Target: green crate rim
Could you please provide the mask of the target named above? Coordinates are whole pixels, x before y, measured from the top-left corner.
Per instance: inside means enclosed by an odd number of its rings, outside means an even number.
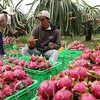
[[[34,80],[34,83],[25,88],[21,90],[20,90],[12,95],[8,97],[7,97],[3,100],[13,100],[10,98],[16,97],[16,100],[18,96],[18,98],[29,91],[27,91],[27,90],[31,91],[30,90],[36,87],[38,82],[37,80]]]

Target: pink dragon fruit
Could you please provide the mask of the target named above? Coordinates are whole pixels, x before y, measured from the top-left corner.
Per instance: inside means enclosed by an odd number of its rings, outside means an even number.
[[[19,65],[19,60],[15,60],[14,59],[13,64],[18,65]]]
[[[95,80],[97,81],[92,82],[91,86],[89,87],[95,97],[100,98],[100,81],[99,81]]]
[[[55,81],[47,80],[44,81],[39,85],[38,90],[38,95],[42,95],[46,100],[50,100],[48,99],[52,100],[51,99],[57,90],[57,87]]]
[[[36,62],[37,61],[39,57],[37,56],[32,55],[30,58],[30,59],[32,62]]]
[[[84,68],[90,69],[90,62],[87,60],[82,59],[80,60],[75,61],[74,65],[77,67],[86,67]]]
[[[0,89],[0,100],[4,100],[5,96],[4,91],[3,93],[3,89]]]
[[[92,70],[94,71],[100,69],[98,65],[94,64],[94,66],[92,63]]]
[[[30,64],[31,63],[26,61],[24,65],[25,67],[29,67]]]
[[[27,67],[33,69],[35,70],[38,69],[38,63],[36,62],[30,62],[29,66]]]
[[[3,65],[2,68],[3,71],[11,71],[12,69],[10,65]]]
[[[3,88],[4,84],[4,81],[1,77],[0,79],[0,89]]]
[[[37,98],[37,100],[45,100],[47,99],[43,98],[40,94]]]
[[[59,79],[57,83],[58,89],[62,89],[64,87],[68,88],[68,89],[72,87],[72,78],[62,77],[64,78]]]
[[[24,79],[28,84],[29,85],[33,84],[34,81],[29,77],[28,77]]]
[[[41,61],[38,65],[39,70],[44,70],[48,68],[48,67],[45,61]]]
[[[24,70],[24,68],[23,67],[19,65],[15,65],[14,67],[13,65],[13,70],[19,69],[20,70]]]
[[[96,64],[99,64],[100,66],[100,55],[98,55],[95,60]]]
[[[72,93],[68,90],[62,90],[64,89],[57,91],[53,98],[53,100],[71,100],[71,97]]]
[[[68,70],[68,76],[71,78],[80,79],[78,80],[83,80],[87,77],[88,77],[87,73],[89,70],[83,67],[75,67],[75,68]]]
[[[9,63],[12,63],[15,59],[16,58],[10,57],[8,60]]]
[[[80,99],[81,100],[98,100],[91,94],[86,94],[86,93],[82,95]]]
[[[82,56],[83,59],[88,60],[90,59],[89,53],[83,53]]]
[[[13,89],[9,86],[11,85],[5,85],[3,89],[4,94],[7,96],[9,96],[13,94],[14,93]]]
[[[86,48],[84,51],[84,53],[90,53],[88,54],[95,52],[91,49]]]
[[[59,73],[59,77],[65,77],[67,74],[68,70],[64,70]]]
[[[3,73],[3,77],[5,81],[10,82],[14,80],[15,79],[14,72],[10,71],[6,71]]]
[[[17,69],[13,71],[15,72],[14,73],[17,79],[20,80],[25,78],[26,76],[27,78],[27,74],[22,70]]]
[[[25,62],[24,60],[20,60],[19,63],[20,66],[24,66]]]
[[[73,91],[81,93],[85,93],[85,91],[87,86],[85,82],[78,82],[74,85],[73,90]]]

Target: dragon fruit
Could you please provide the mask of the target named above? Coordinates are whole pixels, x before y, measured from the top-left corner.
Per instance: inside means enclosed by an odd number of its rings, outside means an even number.
[[[38,63],[36,62],[30,62],[29,66],[27,67],[33,69],[35,70],[38,69]]]
[[[95,97],[100,98],[100,81],[99,81],[95,80],[97,81],[92,82],[91,86],[89,87]]]
[[[67,75],[68,70],[64,70],[59,73],[59,77],[63,77]]]
[[[19,60],[15,60],[14,59],[13,64],[18,65],[19,65]]]
[[[81,93],[85,93],[86,87],[87,86],[86,83],[82,82],[78,82],[74,85],[73,90],[73,91]]]
[[[56,92],[57,91],[57,87],[55,81],[47,80],[45,81],[44,81],[39,85],[38,90],[38,95],[42,95],[46,100],[50,100],[48,99],[52,100],[51,99]]]
[[[86,93],[82,95],[80,99],[81,100],[98,100],[91,94],[86,94]]]
[[[10,65],[3,65],[2,68],[3,71],[11,71],[12,69]]]
[[[47,63],[45,61],[41,61],[38,65],[39,70],[44,70],[48,68]]]
[[[9,96],[13,94],[14,93],[13,89],[9,86],[11,85],[5,85],[3,89],[4,94],[7,96]]]
[[[95,60],[96,64],[99,64],[100,66],[100,55],[98,55]]]
[[[24,60],[20,60],[19,63],[20,66],[24,66],[25,62]]]
[[[68,88],[68,89],[72,87],[72,78],[62,77],[64,78],[59,79],[57,83],[57,85],[58,89],[62,89],[64,87]]]
[[[88,60],[90,59],[90,57],[88,53],[83,53],[82,56],[83,59]]]
[[[15,59],[16,58],[10,57],[8,60],[9,63],[12,63]]]
[[[19,69],[20,70],[24,70],[24,68],[23,67],[19,65],[15,65],[14,67],[13,65],[13,70]]]
[[[87,60],[82,59],[80,60],[75,61],[74,65],[77,67],[86,67],[84,68],[90,69],[90,62]]]
[[[43,98],[40,94],[37,98],[37,100],[45,100],[47,99]]]
[[[20,80],[25,78],[26,76],[27,78],[27,74],[22,70],[17,69],[13,71],[15,72],[14,73],[17,79]]]
[[[3,89],[0,89],[0,100],[4,100],[5,96],[4,91],[3,93]]]
[[[57,91],[53,98],[53,100],[71,100],[71,96],[72,94],[69,90],[65,90],[61,89],[62,90]]]
[[[0,89],[3,88],[4,84],[4,81],[1,77],[0,79]]]
[[[78,80],[83,80],[87,77],[88,77],[87,73],[88,71],[89,70],[83,67],[75,67],[75,68],[68,70],[68,76],[71,78],[80,79]]]
[[[30,58],[30,59],[32,62],[36,62],[39,57],[40,56],[36,56],[32,55]]]
[[[29,77],[25,78],[24,81],[25,81],[29,84],[26,85],[31,85],[34,81]]]
[[[30,37],[27,41],[28,44],[32,44],[35,45],[36,44],[36,40],[38,40],[33,38],[35,37]]]
[[[10,71],[6,71],[3,73],[3,77],[5,81],[10,82],[14,80],[15,78],[14,72]]]
[[[90,53],[88,54],[95,52],[91,49],[86,48],[84,51],[84,53]]]

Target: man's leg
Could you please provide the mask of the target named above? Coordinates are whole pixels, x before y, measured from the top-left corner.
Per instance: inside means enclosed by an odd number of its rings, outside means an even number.
[[[24,56],[31,56],[29,52],[29,48],[27,47],[23,47],[21,50],[21,54]]]
[[[42,53],[35,48],[31,50],[27,47],[24,47],[24,49],[23,47],[21,51],[22,55],[27,56],[29,56],[36,55],[34,56],[39,55],[40,57],[41,54]]]
[[[58,59],[58,51],[56,50],[48,50],[48,51],[44,53],[44,56],[48,57],[50,61],[57,61]]]

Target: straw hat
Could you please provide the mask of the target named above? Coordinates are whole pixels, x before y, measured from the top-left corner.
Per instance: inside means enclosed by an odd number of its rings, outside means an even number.
[[[11,15],[14,15],[14,13],[11,7],[7,7],[7,8],[2,11],[9,13],[7,14]]]

